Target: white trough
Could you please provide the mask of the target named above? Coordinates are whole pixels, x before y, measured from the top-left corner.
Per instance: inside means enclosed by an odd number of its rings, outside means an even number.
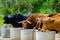
[[[31,29],[24,29],[26,30],[21,30],[21,40],[33,40],[34,36],[33,35],[33,30]]]
[[[49,31],[43,32],[37,31],[35,32],[36,38],[35,40],[55,40],[55,33],[57,32],[53,31]]]
[[[60,40],[60,34],[55,34],[55,40]]]
[[[1,37],[4,38],[10,38],[10,28],[2,27],[1,28]]]
[[[21,29],[23,28],[11,28],[10,31],[10,38],[14,39],[15,40],[21,40],[20,34],[21,36]]]

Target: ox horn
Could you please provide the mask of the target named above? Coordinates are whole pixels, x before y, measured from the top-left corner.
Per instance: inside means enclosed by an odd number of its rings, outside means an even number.
[[[19,22],[17,23],[22,23],[23,21]]]
[[[32,23],[30,21],[26,21],[30,24]]]

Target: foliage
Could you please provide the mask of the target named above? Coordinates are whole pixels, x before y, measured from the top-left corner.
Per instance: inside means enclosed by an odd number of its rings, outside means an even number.
[[[56,12],[60,12],[60,0],[0,0],[0,14],[5,14],[3,15],[7,14],[11,14],[22,13],[30,13],[28,12],[35,13],[49,13]]]
[[[4,20],[3,19],[3,15],[0,15],[0,25],[3,25]]]
[[[60,12],[60,0],[0,0],[0,17],[2,13],[2,15],[13,14],[20,13],[24,14],[25,13],[30,13],[28,12],[33,13],[43,13],[47,14],[47,13]],[[0,18],[1,20],[0,21],[1,22],[2,22],[4,21],[1,21],[2,19],[2,17]]]

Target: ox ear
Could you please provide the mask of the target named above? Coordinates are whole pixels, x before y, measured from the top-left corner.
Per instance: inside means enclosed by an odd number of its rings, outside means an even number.
[[[49,14],[48,17],[51,17],[58,14],[56,13],[51,13],[53,14]]]
[[[32,23],[29,21],[25,21],[30,24]]]

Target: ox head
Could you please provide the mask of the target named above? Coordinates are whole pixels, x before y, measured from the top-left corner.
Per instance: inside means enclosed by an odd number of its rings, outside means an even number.
[[[2,19],[4,19],[4,23],[9,24],[11,21],[12,16],[11,15],[7,15]]]
[[[42,18],[42,22],[45,22],[49,20],[51,22],[55,21],[54,20],[54,19],[50,18],[58,14],[54,13],[52,14],[50,14]]]
[[[26,20],[22,21],[17,23],[22,23],[23,28],[26,29],[27,29],[28,25],[32,24],[31,23],[30,21]]]

